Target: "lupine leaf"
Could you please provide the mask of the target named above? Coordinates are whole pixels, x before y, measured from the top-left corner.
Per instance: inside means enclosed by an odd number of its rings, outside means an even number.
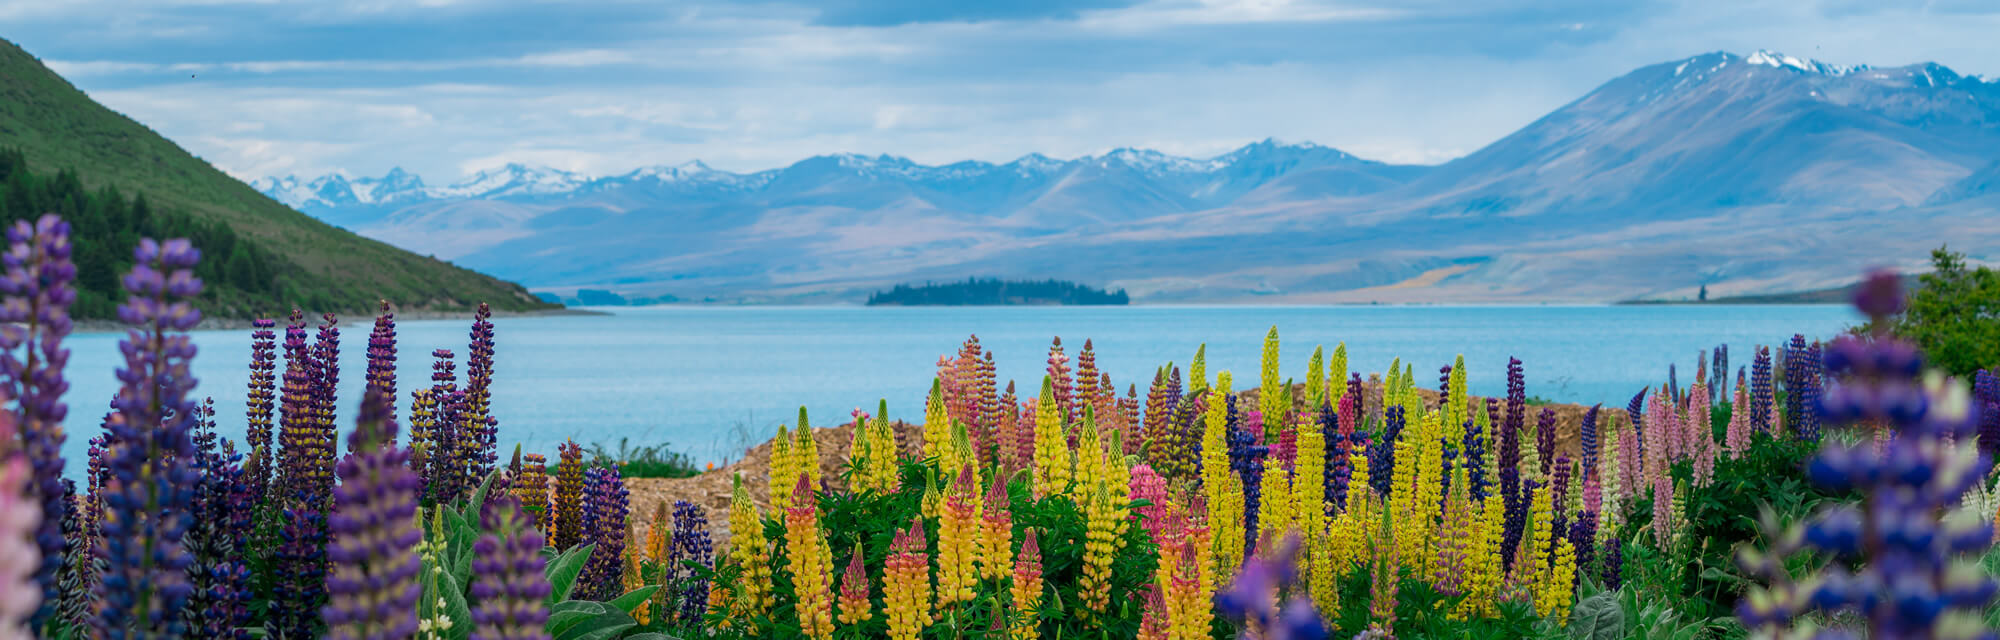
[[[453,575],[447,573],[439,577],[440,596],[445,600],[444,614],[452,621],[453,626],[448,632],[448,637],[452,640],[467,640],[473,627],[468,605],[465,598],[465,590]]]
[[[608,612],[608,607],[601,603],[586,601],[566,600],[551,607],[549,617],[545,625],[545,630],[552,635],[560,635],[579,624]]]
[[[1616,640],[1623,637],[1624,626],[1623,613],[1611,592],[1601,592],[1577,603],[1570,616],[1569,627],[1572,637],[1578,640]]]
[[[552,588],[548,603],[553,607],[557,603],[569,600],[575,586],[576,581],[583,568],[594,545],[586,544],[574,548],[564,553],[545,567],[546,574]]]
[[[662,587],[655,585],[648,585],[639,588],[625,594],[607,603],[610,606],[631,615],[637,607],[645,603],[648,598]]]

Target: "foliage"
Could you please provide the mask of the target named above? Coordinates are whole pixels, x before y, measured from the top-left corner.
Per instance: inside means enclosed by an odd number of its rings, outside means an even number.
[[[600,443],[593,443],[587,447],[593,466],[615,466],[624,478],[684,478],[699,475],[701,471],[686,453],[673,450],[668,443],[631,447],[628,438],[621,438],[615,451]]]
[[[1940,248],[1932,252],[1932,271],[1919,277],[1920,286],[1910,293],[1906,312],[1889,321],[1896,336],[1916,343],[1936,366],[1955,376],[1969,376],[1977,370],[2000,365],[2000,274],[1985,266],[1969,267],[1964,254]]]
[[[1108,291],[1070,282],[1051,279],[1044,281],[1021,281],[969,278],[964,282],[928,283],[918,286],[899,284],[888,291],[870,294],[867,305],[1000,305],[1023,304],[1100,305],[1123,305],[1129,303],[1129,297],[1123,289]]]

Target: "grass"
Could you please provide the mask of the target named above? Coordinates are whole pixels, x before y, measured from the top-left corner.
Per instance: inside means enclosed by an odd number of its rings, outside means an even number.
[[[629,438],[621,438],[615,451],[600,443],[594,443],[586,447],[594,465],[617,467],[624,478],[683,478],[695,476],[702,472],[687,454],[673,450],[669,444],[664,443],[647,446],[630,447]]]

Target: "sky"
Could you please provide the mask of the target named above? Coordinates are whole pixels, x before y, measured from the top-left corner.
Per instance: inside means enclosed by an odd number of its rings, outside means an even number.
[[[2000,75],[2000,2],[1977,0],[599,0],[580,3],[504,0],[65,0],[58,2],[0,2],[0,35],[22,46],[100,102],[138,120],[242,180],[287,175],[379,176],[398,165],[440,185],[512,161],[602,176],[698,159],[717,169],[746,172],[785,166],[818,153],[892,154],[933,165],[969,159],[1003,163],[1032,152],[1066,159],[1130,146],[1201,158],[1257,140],[1310,141],[1385,162],[1435,164],[1470,153],[1632,69],[1717,50],[1746,54],[1761,48],[1834,63],[1892,66],[1935,60],[1964,74]]]

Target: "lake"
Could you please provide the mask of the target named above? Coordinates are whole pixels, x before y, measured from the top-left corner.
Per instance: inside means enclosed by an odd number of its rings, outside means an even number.
[[[1698,351],[1729,343],[1733,367],[1750,364],[1753,344],[1776,344],[1795,333],[1828,338],[1859,319],[1847,306],[1715,306],[1342,306],[1318,307],[1181,306],[1081,307],[663,307],[606,309],[611,315],[497,318],[493,411],[499,419],[503,461],[516,441],[548,456],[565,437],[588,443],[670,444],[704,462],[733,458],[748,442],[762,440],[805,405],[820,427],[846,421],[851,410],[887,398],[891,417],[919,421],[937,360],[973,333],[996,355],[999,381],[1017,380],[1023,396],[1037,392],[1051,337],[1060,335],[1072,360],[1086,338],[1094,340],[1099,365],[1121,390],[1134,383],[1143,397],[1155,367],[1171,360],[1184,369],[1198,345],[1206,341],[1209,372],[1232,370],[1239,389],[1256,383],[1264,332],[1275,324],[1281,333],[1283,374],[1303,381],[1312,346],[1347,343],[1351,371],[1379,372],[1396,356],[1415,364],[1420,384],[1434,387],[1436,371],[1459,354],[1465,355],[1472,394],[1501,395],[1508,356],[1523,359],[1529,394],[1562,401],[1621,405],[1643,386],[1663,382],[1669,362],[1679,363],[1681,385],[1691,384]],[[68,469],[77,474],[116,386],[119,334],[97,333],[71,337]],[[215,399],[222,435],[241,441],[250,349],[249,331],[197,331],[196,396]],[[432,349],[451,348],[463,366],[470,319],[398,323],[400,415],[408,415],[408,391],[428,383]],[[342,330],[340,424],[349,426],[363,380],[368,321],[362,317]]]

